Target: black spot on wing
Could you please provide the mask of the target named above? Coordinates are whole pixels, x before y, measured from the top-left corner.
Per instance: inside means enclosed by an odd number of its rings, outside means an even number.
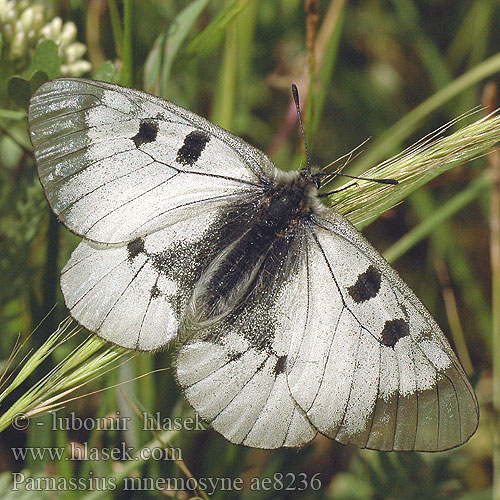
[[[150,291],[150,295],[152,299],[158,298],[161,294],[161,290],[158,288],[156,284],[153,286]]]
[[[144,253],[145,253],[144,241],[145,240],[141,238],[137,238],[128,243],[127,247],[128,255],[128,259],[129,261],[133,261],[139,254]]]
[[[206,145],[211,137],[204,132],[198,130],[194,130],[185,137],[183,146],[178,150],[176,160],[179,163],[192,166],[199,158]]]
[[[281,355],[277,360],[274,370],[274,372],[276,376],[284,372],[285,371],[287,356],[285,355]]]
[[[397,342],[402,338],[409,335],[409,328],[408,324],[405,320],[401,319],[396,319],[392,320],[387,320],[381,333],[382,339],[383,344],[389,347],[394,347]]]
[[[158,121],[154,119],[142,119],[140,123],[139,130],[137,134],[131,138],[137,148],[146,143],[154,142],[156,139],[158,131]]]
[[[364,302],[375,297],[380,289],[381,283],[381,274],[374,266],[370,265],[366,271],[358,276],[356,283],[352,286],[348,288],[348,292],[352,299],[357,303]]]

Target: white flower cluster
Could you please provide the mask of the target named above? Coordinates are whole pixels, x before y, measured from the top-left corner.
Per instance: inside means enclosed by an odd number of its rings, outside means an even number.
[[[91,70],[91,64],[82,58],[87,49],[84,43],[76,42],[77,28],[73,22],[64,23],[60,17],[55,17],[47,21],[51,14],[50,10],[41,2],[37,3],[29,0],[0,0],[0,30],[3,40],[3,51],[10,60],[22,67],[24,63],[29,61],[38,43],[47,39],[53,40],[59,46],[59,54],[62,58],[61,72],[62,76],[79,76]]]

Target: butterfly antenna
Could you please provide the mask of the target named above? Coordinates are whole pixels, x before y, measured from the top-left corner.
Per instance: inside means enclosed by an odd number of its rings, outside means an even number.
[[[296,108],[299,125],[305,147],[307,167],[310,171],[311,164],[307,142],[305,133],[300,109],[299,96],[298,87],[294,84],[292,84],[292,93]],[[370,181],[382,184],[386,184],[397,185],[398,181],[394,179],[387,179],[369,178],[344,174],[339,171],[329,174],[325,172],[323,175],[341,176],[353,179]],[[344,165],[338,170],[342,170],[349,161],[351,160],[352,154],[357,148],[356,148],[348,154],[348,158]],[[327,194],[332,194],[330,193],[324,193]]]
[[[311,165],[308,147],[301,114],[299,100],[299,95],[297,86],[294,84],[292,84],[292,93],[296,108],[299,125],[303,140],[305,148],[307,168],[310,169]]]

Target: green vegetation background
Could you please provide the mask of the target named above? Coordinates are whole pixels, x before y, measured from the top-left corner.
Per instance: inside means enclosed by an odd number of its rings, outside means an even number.
[[[372,137],[350,167],[358,173],[396,153],[438,127],[482,103],[486,80],[498,82],[499,63],[482,66],[500,52],[500,9],[496,1],[411,0],[319,1],[319,22],[313,63],[307,46],[305,2],[297,0],[141,0],[122,2],[72,0],[52,2],[46,20],[56,14],[78,27],[77,39],[87,45],[88,53],[80,57],[92,63],[91,76],[151,91],[206,117],[270,154],[280,169],[296,168],[303,157],[290,99],[290,84],[295,81],[308,103],[305,125],[314,162],[324,166]],[[159,478],[185,477],[184,465],[195,478],[243,478],[246,488],[243,493],[219,490],[209,497],[221,499],[313,498],[322,499],[490,499],[493,474],[492,345],[491,272],[489,261],[490,183],[473,184],[489,166],[483,157],[446,173],[417,191],[363,231],[379,251],[388,250],[395,267],[427,306],[458,350],[460,359],[474,382],[481,406],[481,424],[469,444],[441,454],[386,454],[345,447],[320,436],[302,450],[261,451],[233,445],[211,430],[173,432],[167,446],[181,452],[183,464],[172,460],[143,460],[136,463],[108,460],[67,461],[36,458],[15,459],[11,447],[66,447],[72,442],[97,447],[117,447],[124,441],[138,451],[155,437],[143,427],[128,401],[162,418],[193,416],[168,369],[122,386],[68,403],[56,416],[101,417],[118,413],[133,420],[127,431],[51,429],[51,417],[37,417],[25,431],[8,428],[0,434],[0,484],[7,498],[30,497],[30,492],[9,492],[12,472],[60,478],[115,477],[116,491],[35,491],[37,498],[165,498],[160,491],[120,492],[120,476]],[[12,53],[14,44],[1,14],[9,2],[0,1],[0,232],[0,360],[7,360],[19,334],[25,339],[57,301],[58,305],[30,338],[25,349],[38,347],[67,315],[58,285],[58,273],[79,241],[51,216],[38,181],[26,129],[25,101],[44,73],[51,77],[61,73],[61,63],[53,64],[27,40],[24,52]],[[171,366],[170,352],[140,356],[83,388],[82,394],[132,378],[152,370]],[[300,487],[299,480],[320,473],[321,489],[277,491],[278,482],[269,490],[250,491],[251,478],[277,478],[281,472],[284,486]],[[20,389],[29,387],[84,339],[83,332],[57,349]],[[431,234],[400,240],[437,214],[442,216]],[[466,200],[444,214],[443,204],[465,196]],[[20,13],[29,4],[47,6],[48,2],[17,2]],[[20,395],[16,391],[3,402],[3,411]],[[193,494],[169,492],[166,497],[188,498]],[[474,75],[464,82],[459,76]],[[307,86],[312,73],[314,86]]]

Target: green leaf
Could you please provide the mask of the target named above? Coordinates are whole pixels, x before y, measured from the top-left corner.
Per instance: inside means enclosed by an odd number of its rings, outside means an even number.
[[[120,75],[120,83],[127,87],[133,86],[133,51],[132,28],[133,21],[132,0],[123,0],[123,25],[122,62],[123,62]]]
[[[95,80],[112,83],[114,82],[114,78],[117,72],[115,65],[110,61],[105,61],[97,70],[94,74],[93,77]]]
[[[54,41],[50,40],[43,40],[37,47],[33,56],[30,68],[30,75],[37,71],[42,71],[46,73],[50,79],[57,78],[60,74],[61,58],[58,53],[58,48]]]
[[[317,70],[314,80],[314,85],[310,85],[309,92],[315,92],[309,98],[309,102],[313,104],[306,107],[306,134],[310,149],[313,150],[314,138],[316,137],[325,105],[326,97],[331,85],[332,74],[336,64],[341,38],[343,32],[345,13],[345,3],[337,14],[337,8],[330,7],[321,30],[328,32],[327,42],[324,46],[323,53],[321,59],[321,65]],[[333,15],[329,12],[332,11]]]
[[[466,187],[445,203],[441,205],[427,218],[408,232],[389,248],[384,252],[384,256],[388,262],[393,262],[406,252],[431,234],[464,207],[478,198],[491,188],[492,180],[488,170],[474,180]]]
[[[226,26],[253,0],[234,0],[224,9],[220,13],[189,45],[186,51],[186,57],[189,58],[196,55],[206,54],[213,50],[219,43],[225,31]]]
[[[19,76],[13,76],[8,82],[7,89],[9,98],[18,106],[26,109],[28,106],[30,97],[38,87],[49,79],[48,75],[42,71],[36,71],[29,80]]]
[[[413,109],[376,139],[359,159],[355,160],[349,169],[349,173],[356,174],[363,172],[366,168],[370,167],[392,151],[397,150],[402,141],[412,134],[420,123],[435,110],[465,90],[470,88],[482,80],[491,76],[500,71],[500,54],[497,53],[474,67],[438,91]]]
[[[21,120],[26,118],[26,112],[24,111],[19,111],[4,109],[0,109],[0,119],[15,120]]]
[[[123,45],[122,47],[123,39],[123,30],[120,17],[118,6],[116,0],[110,0],[108,4],[109,13],[112,29],[113,38],[117,54],[120,56],[122,55]]]
[[[30,87],[30,95],[33,94],[36,89],[41,85],[50,79],[50,75],[49,75],[45,72],[42,70],[40,71],[36,71],[36,72],[32,74],[31,79],[29,83]]]
[[[29,81],[23,78],[18,76],[13,76],[8,82],[7,89],[9,98],[17,105],[20,107],[25,108],[27,107],[31,94]]]
[[[167,35],[166,33],[161,33],[155,41],[151,50],[148,55],[145,63],[143,72],[144,84],[144,91],[155,93],[155,88],[159,81],[161,69],[163,62],[163,55],[166,51],[165,46],[165,42]]]
[[[172,65],[178,53],[180,48],[194,24],[207,4],[209,0],[196,0],[191,3],[179,13],[170,25],[166,33],[162,33],[157,39],[146,61],[144,74],[145,90],[152,91],[156,84],[160,83],[160,95],[164,96],[170,76]]]

